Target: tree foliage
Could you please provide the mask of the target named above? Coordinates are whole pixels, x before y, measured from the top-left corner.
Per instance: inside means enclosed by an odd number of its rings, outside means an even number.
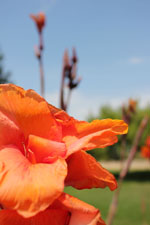
[[[0,53],[0,84],[8,83],[12,82],[8,79],[10,79],[10,72],[5,72],[4,68],[3,63],[4,56]]]

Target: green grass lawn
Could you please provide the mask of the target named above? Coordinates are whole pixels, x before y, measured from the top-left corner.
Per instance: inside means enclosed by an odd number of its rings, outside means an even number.
[[[150,225],[150,179],[149,177],[149,181],[124,181],[121,192],[120,193],[119,201],[119,205],[118,209],[113,225]],[[113,194],[108,188],[102,189],[80,190],[76,190],[70,187],[67,187],[64,191],[68,193],[100,209],[102,216],[102,217],[106,222],[106,219],[109,207]]]

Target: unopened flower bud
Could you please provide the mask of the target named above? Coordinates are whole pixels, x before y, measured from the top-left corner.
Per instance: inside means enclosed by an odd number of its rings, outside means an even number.
[[[45,16],[45,14],[42,12],[38,13],[37,15],[31,14],[30,16],[35,22],[38,30],[41,34],[43,27],[44,29],[45,23],[45,19],[46,21]]]

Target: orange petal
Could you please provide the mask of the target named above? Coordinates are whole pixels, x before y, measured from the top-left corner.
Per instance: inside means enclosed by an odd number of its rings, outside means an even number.
[[[79,150],[89,150],[95,148],[103,148],[113,144],[117,142],[118,141],[117,136],[118,135],[122,134],[126,134],[128,130],[128,125],[122,120],[115,120],[109,119],[99,120],[95,120],[90,123],[84,121],[80,121],[76,120],[72,117],[71,117],[65,112],[49,104],[49,108],[51,112],[54,116],[58,123],[60,123],[62,127],[62,131],[63,141],[66,143],[68,151],[67,152],[67,156]]]
[[[52,209],[50,210],[46,210],[42,212],[41,212],[33,217],[29,218],[25,218],[16,213],[15,211],[11,210],[1,210],[0,213],[0,225],[66,225],[66,221],[68,216],[68,212],[63,210],[56,209]]]
[[[22,132],[19,128],[15,123],[14,121],[13,121],[7,116],[0,111],[0,146],[11,144],[13,144],[17,146],[21,149],[22,147],[21,143],[23,143],[25,142],[23,133]]]
[[[4,85],[0,85],[0,112],[8,118],[8,119],[13,122],[11,123],[16,125],[17,129],[19,128],[24,135],[26,140],[29,134],[31,134],[45,138],[51,139],[54,140],[61,140],[61,131],[49,109],[47,102],[35,92],[33,90],[29,90],[25,91],[25,90],[21,88],[11,84],[6,84]],[[0,121],[3,125],[3,120],[2,122]]]
[[[96,208],[69,195],[64,193],[47,209],[45,211],[41,212],[34,216],[29,218],[25,218],[20,215],[15,211],[11,210],[5,210],[5,209],[0,211],[0,224],[3,225],[32,225],[30,224],[39,225],[70,225],[105,225],[104,221],[100,218],[100,212]]]
[[[80,150],[88,150],[96,148],[103,148],[107,146],[109,146],[117,142],[118,141],[117,136],[118,135],[127,133],[128,129],[128,126],[124,121],[120,120],[105,119],[103,120],[95,120],[90,123],[86,122],[80,122],[78,121],[74,122],[74,127],[70,125],[70,131],[67,126],[67,128],[64,132],[63,137],[64,135],[63,141],[66,143],[68,151],[67,152],[67,156],[68,156],[73,153]]]
[[[96,225],[98,224],[103,225],[106,223],[98,223],[102,220],[100,218],[100,214],[99,210],[92,206],[74,197],[67,194],[63,193],[52,205],[51,207],[57,209],[62,208],[60,209],[67,210],[69,213],[70,211],[70,218],[69,225]]]
[[[69,116],[64,110],[56,108],[56,107],[50,104],[49,103],[49,108],[52,114],[54,115],[55,119],[57,119],[59,122],[64,123],[64,122],[68,122],[72,117]]]
[[[96,218],[94,219],[96,220],[91,221],[93,222],[88,225],[106,225],[102,218],[101,219],[99,213]],[[99,218],[99,219],[98,220],[98,218]]]
[[[116,189],[117,187],[117,183],[115,177],[105,169],[96,161],[94,157],[93,157],[89,154],[83,151],[80,151],[73,154],[69,157],[67,161],[68,167],[68,173],[65,181],[65,185],[72,186],[78,189],[93,188],[104,188],[107,186],[112,190]]]
[[[50,162],[54,162],[58,157],[62,157],[64,158],[66,154],[66,148],[64,143],[53,141],[43,138],[38,137],[33,135],[29,135],[28,148],[33,152],[35,156],[36,162],[49,162],[49,159],[51,160]]]
[[[17,148],[9,146],[10,147],[5,148],[0,151],[0,202],[4,207],[4,208],[17,210],[18,213],[25,217],[29,217],[33,216],[39,212],[44,210],[60,195],[63,190],[64,186],[64,181],[67,172],[66,165],[65,161],[62,159],[58,159],[55,163],[51,164],[41,164],[43,163],[35,164],[31,164],[23,155]]]

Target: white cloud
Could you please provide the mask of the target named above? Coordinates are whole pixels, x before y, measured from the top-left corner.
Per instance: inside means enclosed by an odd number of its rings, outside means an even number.
[[[139,105],[142,107],[147,106],[145,105],[150,104],[150,95],[147,93],[143,92],[144,94],[135,93],[133,96],[128,96],[116,97],[114,96],[110,97],[86,95],[77,90],[73,92],[71,98],[71,104],[70,102],[68,113],[72,116],[76,118],[76,119],[85,120],[89,114],[91,114],[97,116],[99,111],[100,107],[107,104],[111,105],[113,108],[117,108],[118,107],[123,105],[121,104],[125,104],[127,103],[129,98],[133,98],[134,99],[139,100]],[[56,106],[57,107],[59,107],[59,96],[58,92],[53,92],[55,93],[51,93],[47,94],[47,98],[46,98],[48,102]]]
[[[145,60],[143,58],[135,57],[131,57],[133,58],[129,58],[129,63],[134,64],[140,64]]]

